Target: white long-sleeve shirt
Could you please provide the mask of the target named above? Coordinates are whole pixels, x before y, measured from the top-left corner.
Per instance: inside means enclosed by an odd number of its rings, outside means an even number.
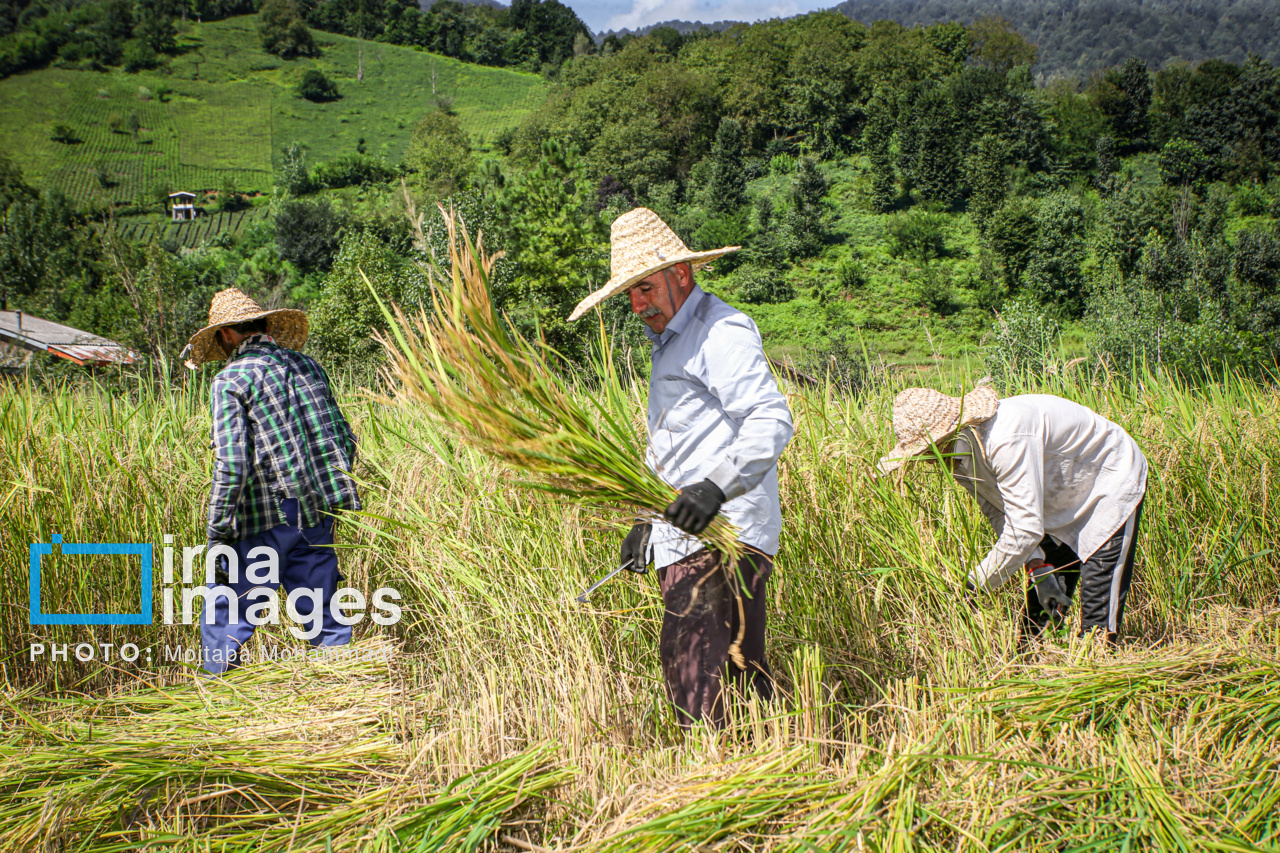
[[[695,286],[660,336],[644,329],[653,344],[648,413],[649,439],[646,462],[659,477],[678,490],[710,478],[728,498],[720,512],[740,530],[739,541],[772,556],[778,551],[781,520],[776,462],[793,434],[790,409],[769,367],[757,327],[748,316]],[[656,567],[663,568],[702,548],[702,542],[657,518],[651,536]]]
[[[1139,447],[1121,427],[1078,403],[1050,395],[1022,395],[1001,400],[994,417],[960,432],[954,449],[953,476],[975,497],[998,537],[994,546],[968,578],[978,589],[995,589],[1032,557],[1043,557],[1040,546],[1045,534],[1066,545],[1085,561],[1124,525],[1146,493],[1147,463]]]

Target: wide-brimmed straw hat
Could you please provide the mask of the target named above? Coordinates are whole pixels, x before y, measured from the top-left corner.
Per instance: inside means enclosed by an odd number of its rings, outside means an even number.
[[[224,360],[230,356],[216,339],[216,329],[266,317],[268,332],[279,345],[299,351],[307,339],[308,321],[304,312],[294,309],[263,310],[254,300],[236,287],[215,293],[211,303],[208,325],[195,333],[182,353],[188,367],[194,368],[206,362]]]
[[[689,249],[670,227],[652,210],[645,208],[636,208],[615,218],[611,231],[611,278],[604,286],[581,301],[567,320],[573,321],[611,296],[626,291],[638,282],[659,271],[681,263],[690,263],[696,271],[713,260],[739,250],[740,246],[725,247],[709,251],[696,252]]]
[[[941,442],[962,428],[988,420],[995,414],[999,401],[996,391],[991,386],[981,385],[962,398],[949,396],[933,389],[923,388],[908,388],[896,396],[893,407],[893,427],[897,444],[877,465],[883,474],[894,470],[912,458],[925,452],[930,446]]]

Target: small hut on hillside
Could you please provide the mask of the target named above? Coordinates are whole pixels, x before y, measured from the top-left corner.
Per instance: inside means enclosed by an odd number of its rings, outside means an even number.
[[[196,218],[198,212],[195,206],[196,194],[184,191],[169,194],[172,221],[177,222],[192,220]]]

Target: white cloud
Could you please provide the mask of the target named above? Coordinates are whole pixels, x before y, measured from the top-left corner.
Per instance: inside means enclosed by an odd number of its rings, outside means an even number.
[[[795,15],[834,5],[833,1],[819,2],[812,0],[777,0],[773,2],[761,3],[748,0],[631,0],[631,7],[629,11],[611,15],[604,29],[634,29],[667,20],[701,21],[707,23],[724,20],[755,21]]]

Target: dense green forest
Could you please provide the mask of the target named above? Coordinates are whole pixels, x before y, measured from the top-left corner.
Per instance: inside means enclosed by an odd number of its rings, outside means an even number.
[[[0,77],[54,63],[62,67],[98,70],[114,65],[137,71],[162,66],[166,56],[177,52],[179,25],[189,20],[212,20],[259,12],[265,49],[286,59],[320,53],[309,28],[390,44],[409,46],[484,65],[551,73],[569,58],[595,49],[589,31],[572,10],[556,0],[514,0],[510,7],[465,4],[442,0],[423,12],[413,0],[132,0],[0,0]]]
[[[1274,64],[1280,62],[1280,12],[1271,0],[1018,0],[847,0],[834,8],[852,18],[867,23],[888,18],[910,27],[952,20],[969,26],[985,18],[1002,17],[1040,49],[1038,73],[1083,77],[1137,57],[1153,69],[1181,61],[1192,63],[1214,58],[1240,63],[1253,53]]]
[[[571,359],[582,356],[591,328],[562,321],[576,301],[608,277],[608,225],[617,214],[641,203],[656,209],[693,247],[745,246],[700,279],[706,287],[749,310],[773,354],[858,382],[877,364],[932,364],[948,356],[986,357],[993,369],[1050,369],[1076,355],[1125,367],[1147,358],[1195,376],[1228,365],[1253,370],[1271,365],[1280,342],[1280,72],[1263,58],[1152,67],[1136,56],[1084,82],[1036,82],[1037,48],[999,18],[910,28],[888,20],[866,25],[830,12],[687,36],[668,30],[565,56],[542,103],[514,125],[479,138],[448,97],[420,95],[420,114],[399,157],[365,153],[366,139],[348,153],[321,155],[305,144],[280,144],[274,196],[257,199],[269,216],[194,245],[136,240],[116,224],[112,204],[77,204],[22,177],[21,158],[5,162],[1,178],[0,287],[8,303],[172,358],[199,322],[215,289],[237,283],[270,303],[300,305],[312,311],[312,347],[335,364],[367,371],[378,359],[368,332],[382,321],[359,273],[367,272],[386,296],[410,307],[423,304],[428,251],[412,246],[408,216],[421,215],[438,244],[434,203],[452,205],[506,257],[498,265],[494,294],[515,324],[545,335]],[[605,317],[642,358],[637,323],[624,323],[626,305],[614,299]],[[362,120],[338,101],[321,101],[311,122]],[[266,51],[273,20],[265,8],[257,20]],[[179,21],[173,54],[181,57],[186,37]]]

